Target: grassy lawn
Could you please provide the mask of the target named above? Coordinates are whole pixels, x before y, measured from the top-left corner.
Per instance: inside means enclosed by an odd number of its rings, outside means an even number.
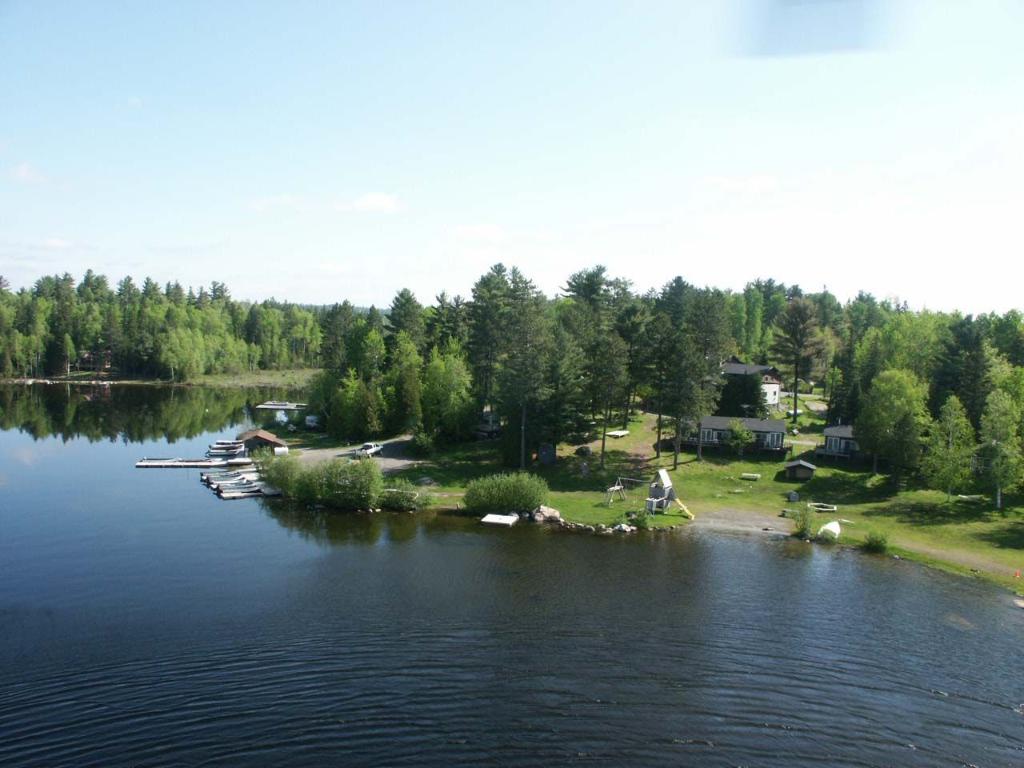
[[[313,377],[320,372],[320,369],[288,369],[284,370],[263,370],[233,374],[218,374],[202,375],[186,382],[190,385],[220,387],[259,387],[301,389],[308,387]]]
[[[813,410],[807,406],[808,401],[818,404],[823,402],[820,395],[799,395],[799,408],[801,412],[797,417],[796,427],[799,431],[799,435],[795,439],[803,441],[813,441],[819,444],[824,444],[823,430],[825,426],[824,413]],[[786,423],[787,434],[791,434],[793,424],[787,412],[792,409],[792,398],[784,397],[780,399],[778,408],[770,411],[769,417],[782,420]]]
[[[557,466],[533,468],[551,487],[550,504],[561,511],[564,519],[578,523],[611,525],[625,520],[626,512],[643,507],[647,485],[657,468],[667,468],[682,501],[698,517],[724,512],[779,517],[785,509],[795,509],[813,501],[838,505],[838,512],[815,515],[821,524],[839,518],[845,544],[859,543],[872,531],[885,534],[894,553],[963,573],[978,573],[1005,586],[1021,590],[1024,582],[1013,577],[1016,570],[1024,568],[1024,496],[1009,496],[1005,514],[996,513],[989,498],[947,501],[944,493],[912,486],[899,490],[886,475],[872,476],[868,466],[820,463],[814,478],[806,482],[788,481],[783,474],[784,459],[748,455],[741,458],[706,448],[702,462],[692,453],[681,453],[678,468],[672,470],[672,452],[664,452],[660,459],[654,456],[656,416],[640,413],[630,420],[628,436],[608,439],[604,470],[599,467],[600,437],[587,444],[595,452],[587,458],[575,455],[576,445],[559,445]],[[484,442],[460,446],[442,452],[430,465],[405,472],[411,481],[428,474],[435,481],[440,503],[455,507],[470,479],[502,470],[495,445]],[[641,481],[626,499],[607,504],[606,489],[622,477]],[[678,512],[650,517],[652,526],[683,525],[687,519]],[[803,413],[807,432],[820,435],[822,416]],[[743,473],[760,474],[759,481],[740,479]],[[786,501],[790,490],[799,493],[799,502]],[[796,445],[794,455],[805,453],[809,446]]]

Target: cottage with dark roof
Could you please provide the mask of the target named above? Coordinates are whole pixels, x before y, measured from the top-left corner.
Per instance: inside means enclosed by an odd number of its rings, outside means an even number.
[[[706,416],[700,420],[700,431],[701,443],[706,446],[728,445],[734,421],[738,421],[748,430],[754,434],[755,440],[754,447],[761,450],[781,451],[784,447],[785,424],[782,420],[772,419],[737,418],[721,416]]]
[[[825,445],[817,450],[818,455],[849,458],[855,456],[859,453],[859,447],[855,439],[852,425],[839,425],[824,428]]]

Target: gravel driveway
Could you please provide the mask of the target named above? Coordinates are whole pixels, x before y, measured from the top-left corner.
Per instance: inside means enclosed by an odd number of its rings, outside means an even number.
[[[411,436],[407,435],[381,441],[382,451],[370,460],[377,462],[385,474],[401,471],[419,465],[421,462],[412,458],[408,455],[408,447],[411,441]],[[301,462],[307,464],[317,463],[336,458],[356,459],[362,443],[348,446],[326,448],[304,449],[296,449],[295,452]]]

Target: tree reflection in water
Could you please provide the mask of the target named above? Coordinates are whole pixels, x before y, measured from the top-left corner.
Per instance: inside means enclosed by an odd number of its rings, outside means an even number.
[[[0,429],[16,429],[39,439],[59,435],[64,441],[82,437],[92,442],[104,440],[134,442],[163,438],[172,442],[252,421],[253,406],[268,399],[284,397],[279,390],[182,387],[143,385],[79,386],[37,384],[0,386]]]

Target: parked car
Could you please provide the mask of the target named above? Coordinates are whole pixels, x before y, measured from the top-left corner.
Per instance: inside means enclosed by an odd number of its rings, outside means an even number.
[[[359,456],[364,457],[370,457],[379,454],[382,450],[382,446],[377,443],[367,442],[362,445],[358,452]]]

